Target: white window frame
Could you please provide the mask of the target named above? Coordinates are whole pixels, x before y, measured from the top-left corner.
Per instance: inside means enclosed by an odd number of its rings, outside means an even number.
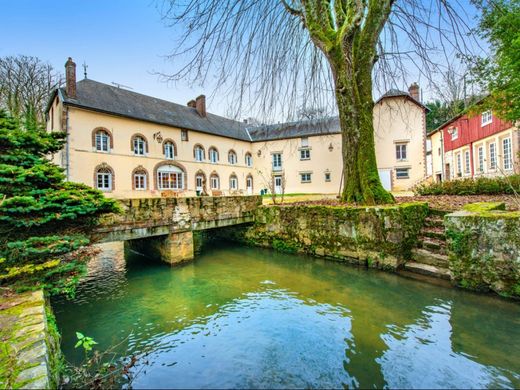
[[[146,154],[146,142],[143,137],[139,136],[135,136],[133,141],[134,155],[141,156],[147,155]]]
[[[306,148],[302,149],[300,149],[300,159],[301,161],[306,160],[310,160],[311,158],[310,149]]]
[[[407,143],[396,143],[395,146],[396,156],[396,160],[399,161],[407,161]]]
[[[478,165],[478,170],[480,173],[484,173],[484,148],[482,145],[477,147]]]
[[[228,160],[229,164],[233,165],[237,164],[237,157],[236,152],[232,151],[229,151],[228,154]]]
[[[157,171],[157,186],[159,190],[184,190],[184,172],[179,168],[175,166],[160,166]],[[166,182],[168,186],[163,186],[164,182]]]
[[[471,172],[471,160],[470,151],[468,150],[467,149],[464,153],[464,174],[469,175]]]
[[[209,151],[209,158],[211,163],[217,163],[219,159],[218,152],[215,148],[210,148]]]
[[[174,160],[175,158],[175,147],[173,143],[168,141],[169,142],[166,142],[164,146],[165,158],[167,159]]]
[[[232,175],[229,180],[229,189],[232,190],[238,190],[238,178],[236,176]]]
[[[251,167],[253,165],[252,160],[252,155],[250,153],[246,153],[245,158],[246,166]]]
[[[456,154],[457,164],[457,173],[459,177],[462,176],[463,172],[462,167],[462,156],[460,152]]]
[[[215,175],[211,175],[210,177],[210,181],[211,189],[214,190],[218,190],[220,187],[220,183],[219,176]]]
[[[512,153],[512,149],[511,138],[507,137],[509,138],[505,138],[502,140],[503,158],[503,169],[506,170],[512,170],[513,168]]]
[[[326,172],[324,173],[325,181],[326,182],[330,182],[331,180],[331,174],[330,172]]]
[[[110,137],[105,130],[98,130],[95,135],[95,143],[96,151],[101,152],[110,152]]]
[[[194,154],[195,160],[199,162],[203,162],[205,158],[204,148],[198,145],[196,146],[195,147]]]
[[[487,111],[483,112],[481,115],[481,126],[485,126],[491,123],[492,123],[492,118],[493,118],[491,109]]]
[[[395,168],[395,171],[396,179],[400,180],[403,179],[409,179],[410,177],[410,172],[409,174],[410,168]],[[405,171],[406,175],[406,176],[403,175],[399,173],[400,171],[403,172]]]
[[[143,172],[141,173],[134,173],[134,178],[133,176],[135,190],[140,190],[142,191],[147,189],[147,174]]]
[[[458,129],[457,127],[453,127],[452,129],[451,138],[452,141],[458,139]]]
[[[490,165],[490,169],[492,170],[496,170],[497,166],[497,161],[496,144],[495,142],[491,142],[489,146],[489,151]]]
[[[113,176],[112,178],[112,173],[109,169],[105,168],[100,168],[96,173],[96,188],[101,191],[107,192],[108,191],[112,191],[113,185],[112,187]]]
[[[272,156],[272,167],[273,171],[278,171],[282,170],[283,163],[282,158],[282,154],[280,153],[273,153]]]
[[[308,172],[302,172],[304,173],[300,173],[301,184],[302,183],[311,183],[312,181],[312,173]]]

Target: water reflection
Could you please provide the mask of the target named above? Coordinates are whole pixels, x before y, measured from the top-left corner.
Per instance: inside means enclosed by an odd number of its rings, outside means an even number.
[[[208,250],[193,263],[174,269],[134,254],[128,254],[125,264],[122,246],[107,248],[91,266],[91,272],[72,302],[58,297],[53,303],[63,338],[63,348],[68,359],[78,361],[82,355],[73,348],[75,331],[79,330],[93,337],[104,347],[124,341],[120,348],[121,354],[130,354],[151,347],[150,364],[136,379],[134,387],[252,387],[256,388],[347,387],[520,387],[520,363],[516,355],[520,346],[519,305],[489,297],[426,285],[391,275],[298,256],[283,255],[265,250],[236,247],[219,247]]]

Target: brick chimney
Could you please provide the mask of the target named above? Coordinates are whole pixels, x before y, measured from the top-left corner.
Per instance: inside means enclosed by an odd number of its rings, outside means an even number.
[[[76,98],[76,65],[73,61],[71,57],[69,57],[65,65],[66,81],[66,92],[68,97],[71,98]]]
[[[411,84],[408,91],[412,98],[419,102],[421,101],[420,96],[420,89],[419,85],[415,82],[412,84]]]
[[[187,106],[192,108],[196,108],[196,101],[194,100],[190,100],[187,104]]]
[[[196,98],[195,107],[198,113],[201,117],[206,117],[206,104],[205,95],[201,95]]]

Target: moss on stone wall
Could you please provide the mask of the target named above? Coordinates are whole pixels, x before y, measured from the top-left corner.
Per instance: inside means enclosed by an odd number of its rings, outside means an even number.
[[[251,245],[270,247],[284,252],[309,254],[364,265],[375,268],[396,269],[411,256],[411,250],[417,242],[417,238],[428,212],[428,206],[424,203],[412,203],[388,206],[354,207],[326,206],[322,205],[268,206],[260,207],[256,210],[255,223],[247,228],[229,229],[224,233],[227,238]]]
[[[446,233],[448,241],[448,248],[449,266],[454,282],[461,287],[479,291],[494,291],[504,296],[520,298],[520,212],[504,212],[501,204],[492,204],[488,205],[480,203],[473,205],[466,206],[464,211],[449,214],[445,218]]]

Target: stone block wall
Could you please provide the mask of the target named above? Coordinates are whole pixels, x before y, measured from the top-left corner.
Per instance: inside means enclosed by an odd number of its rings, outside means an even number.
[[[0,298],[0,388],[13,388],[38,389],[57,388],[59,380],[59,367],[61,363],[61,353],[59,345],[59,335],[50,306],[44,299],[43,291],[39,290]]]
[[[461,287],[481,291],[493,291],[504,296],[520,298],[520,212],[504,212],[504,204],[488,203],[486,204],[474,204],[466,206],[463,210],[445,216],[445,223],[448,247],[449,266],[453,281]]]
[[[417,242],[417,238],[428,212],[427,203],[411,203],[392,206],[370,207],[336,207],[315,205],[299,206],[264,206],[256,209],[255,222],[252,226],[225,232],[225,236],[254,245],[273,248],[281,251],[306,253],[318,256],[385,269],[396,269],[411,257],[411,251]]]

